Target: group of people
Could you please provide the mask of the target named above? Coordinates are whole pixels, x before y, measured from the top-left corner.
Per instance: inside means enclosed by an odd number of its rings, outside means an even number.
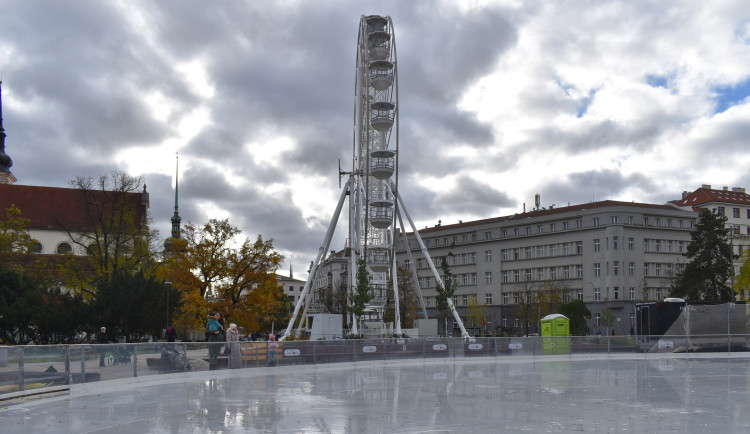
[[[229,367],[234,369],[240,368],[242,362],[239,343],[240,337],[236,324],[230,323],[229,327],[225,329],[223,324],[221,312],[210,312],[206,324],[206,341],[210,343],[209,348],[209,368],[213,370],[217,368],[218,360],[222,347],[214,342],[226,342],[225,351],[229,356]],[[275,366],[276,349],[278,345],[273,334],[268,334],[269,348],[267,359],[270,366]]]

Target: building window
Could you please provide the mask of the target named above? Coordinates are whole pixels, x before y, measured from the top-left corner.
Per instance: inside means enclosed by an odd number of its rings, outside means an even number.
[[[492,272],[485,272],[485,283],[488,284],[492,284]]]
[[[514,282],[519,282],[521,281],[520,276],[520,270],[514,270]]]
[[[563,255],[570,255],[571,253],[571,244],[573,244],[568,242],[563,244]]]
[[[633,225],[634,223],[634,217],[632,216],[628,216],[627,219],[627,224],[629,225]]]
[[[613,290],[613,295],[615,300],[618,300],[619,298],[619,287],[614,287]]]
[[[555,232],[556,230],[556,223],[550,223],[550,232]]]
[[[636,275],[634,274],[635,266],[635,262],[629,262],[628,267],[628,275],[632,276]]]
[[[634,249],[634,238],[628,238],[628,250],[633,251]]]
[[[502,261],[507,261],[508,259],[508,250],[506,249],[502,249],[501,252]]]
[[[629,290],[629,300],[633,301],[634,299],[635,301],[635,289],[634,287],[630,287]]]
[[[644,252],[648,252],[649,250],[649,239],[644,239],[643,244],[643,250]]]
[[[486,293],[485,296],[485,304],[488,305],[492,305],[493,303],[493,298],[491,293]]]
[[[583,265],[576,265],[576,276],[578,279],[582,279],[583,277]]]
[[[593,240],[594,246],[594,251],[596,252],[600,251],[600,241],[599,239],[595,239]]]
[[[525,258],[527,259],[531,259],[533,256],[533,251],[532,247],[526,247],[525,250]]]
[[[513,259],[515,260],[519,260],[520,258],[520,249],[518,248],[514,248],[513,251]]]
[[[462,241],[463,243],[467,243],[468,241],[468,237],[467,235],[463,235],[462,237]]]
[[[685,245],[684,241],[679,241],[678,244],[678,252],[680,253],[684,253],[685,251]]]
[[[613,261],[613,272],[615,276],[619,274],[619,261]]]
[[[507,293],[503,293],[502,296],[502,304],[505,305],[509,304],[509,294]]]
[[[488,263],[492,262],[492,251],[490,250],[486,250],[485,253],[485,262]]]
[[[618,236],[614,236],[613,239],[613,250],[617,250],[618,248],[619,241],[619,237]]]
[[[570,279],[571,277],[571,269],[570,265],[566,265],[564,266],[563,267],[563,279]]]
[[[592,222],[592,226],[595,226],[593,227],[599,226],[599,217],[594,217]]]
[[[526,235],[530,235],[532,234],[532,230],[530,226],[527,226],[525,229]]]
[[[725,207],[720,207],[722,206],[718,207],[718,215],[723,216],[725,215]]]
[[[483,234],[485,235],[485,240],[491,240],[492,238],[492,236],[491,231],[487,231]]]
[[[538,268],[537,269],[537,280],[539,281],[543,281],[544,279],[544,268],[542,267]]]
[[[544,246],[542,245],[538,246],[537,247],[537,258],[543,258],[544,256]]]
[[[580,255],[583,254],[583,242],[581,241],[577,241],[576,244],[576,254]]]
[[[38,241],[37,240],[33,240],[33,244],[32,251],[34,253],[42,253],[43,249],[43,248],[42,244]],[[88,248],[87,251],[88,252],[89,252]]]
[[[733,217],[736,218],[740,218],[740,209],[738,208],[733,208]]]
[[[556,249],[557,245],[556,244],[552,244],[548,246],[550,247],[549,248],[550,256],[556,256],[557,254]]]
[[[577,289],[577,296],[576,294],[577,300],[583,301],[583,289],[581,288],[582,289]]]
[[[661,241],[663,240],[654,240],[654,245],[656,253],[657,252],[661,252]]]
[[[507,283],[509,280],[509,272],[507,271],[502,271],[501,274],[501,279],[503,283]]]
[[[578,219],[577,221],[576,219],[576,228],[581,229],[583,227],[582,220]]]
[[[542,225],[538,225],[537,228],[537,232],[538,234],[542,234],[543,232],[543,227]]]
[[[557,267],[551,267],[549,268],[550,274],[550,278],[551,280],[555,280],[558,278],[557,273]]]
[[[619,217],[617,216],[611,216],[611,223],[614,224],[618,224],[619,222]]]
[[[660,218],[655,218],[655,227],[661,227],[660,222]]]
[[[72,247],[69,243],[65,242],[59,243],[56,249],[56,253],[61,254],[67,254],[72,253]]]
[[[472,233],[472,242],[476,242],[477,240],[477,235],[476,233]]]
[[[660,278],[662,269],[662,264],[655,264],[655,276]]]
[[[567,221],[563,222],[563,230],[569,230],[569,223],[570,222]]]
[[[601,275],[601,267],[600,263],[595,263],[594,266],[594,276],[596,277],[600,277]]]
[[[507,239],[508,235],[507,229],[503,229],[502,232],[502,237]]]
[[[595,325],[596,327],[600,327],[601,325],[601,315],[600,313],[596,313],[595,316]]]
[[[667,252],[672,252],[673,250],[673,244],[671,240],[667,240],[666,243]]]
[[[594,288],[594,301],[601,301],[601,292],[600,288]]]
[[[518,228],[514,228],[513,230],[514,236],[517,236],[515,237],[519,236],[519,230]]]
[[[525,273],[526,281],[532,281],[533,279],[533,270],[531,269],[526,269]]]

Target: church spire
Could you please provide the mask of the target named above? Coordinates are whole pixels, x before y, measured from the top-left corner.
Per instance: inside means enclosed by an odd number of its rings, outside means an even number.
[[[171,234],[172,238],[179,239],[181,238],[181,227],[180,229],[181,217],[179,216],[178,205],[178,177],[179,161],[179,157],[177,154],[176,159],[175,186],[175,193],[174,214],[171,219],[172,225],[172,230]]]
[[[10,168],[13,164],[12,159],[5,152],[5,142],[6,134],[3,127],[2,116],[2,81],[0,76],[0,184],[13,184],[17,180],[10,170]]]

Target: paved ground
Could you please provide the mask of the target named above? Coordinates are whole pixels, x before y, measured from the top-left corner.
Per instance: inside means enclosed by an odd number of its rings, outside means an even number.
[[[750,394],[747,387],[750,370],[750,355],[733,354],[731,358],[724,355],[704,356],[641,356],[569,358],[507,358],[393,361],[215,371],[101,382],[74,386],[69,395],[4,404],[0,411],[0,429],[4,434],[53,432],[142,433],[181,433],[290,432],[329,433],[521,432],[540,433],[581,432],[612,433],[750,433]]]

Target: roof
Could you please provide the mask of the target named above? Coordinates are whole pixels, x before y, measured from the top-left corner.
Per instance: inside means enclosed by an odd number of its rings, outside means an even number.
[[[52,187],[0,184],[0,211],[4,219],[4,211],[14,205],[20,209],[22,217],[30,220],[29,229],[71,231],[85,232],[92,229],[83,205],[82,191],[77,189]],[[127,202],[136,210],[136,219],[135,223],[138,227],[146,217],[145,209],[144,207],[144,193],[125,193]],[[96,199],[111,199],[115,192],[94,190],[90,191]],[[101,203],[108,203],[108,200],[101,200]]]
[[[704,186],[690,193],[683,195],[682,199],[672,202],[679,206],[699,207],[704,204],[709,203],[721,203],[745,205],[750,205],[750,195],[746,193],[744,188],[733,188],[730,190],[727,188],[719,190],[710,188],[710,186]]]
[[[512,215],[471,221],[448,225],[440,225],[419,230],[419,234],[441,231],[447,229],[457,229],[491,223],[496,223],[518,219],[524,219],[573,212],[578,212],[591,209],[621,206],[643,208],[658,210],[672,211],[679,210],[675,206],[667,204],[666,205],[608,200],[556,208],[541,209]]]

